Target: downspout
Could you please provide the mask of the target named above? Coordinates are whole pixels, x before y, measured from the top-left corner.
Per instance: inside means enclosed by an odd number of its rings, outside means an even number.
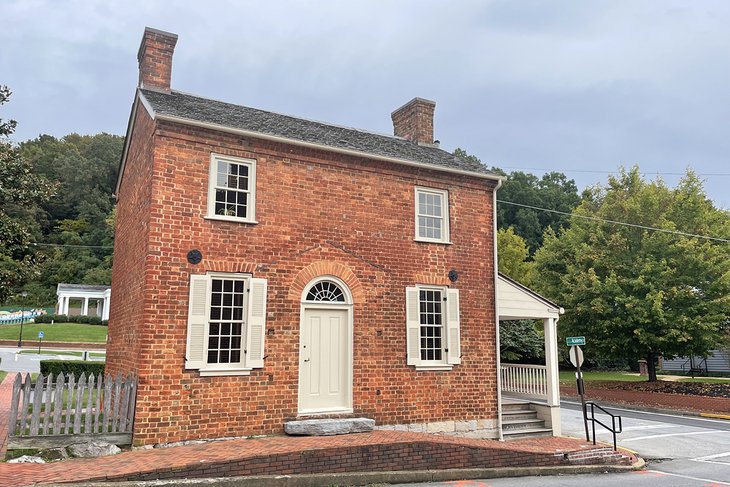
[[[502,419],[501,386],[501,370],[500,347],[499,305],[498,304],[498,266],[497,243],[497,191],[501,186],[503,181],[500,179],[493,191],[493,246],[494,264],[494,297],[496,352],[496,370],[497,392],[497,411],[498,415],[497,419],[498,435],[498,440],[503,441]]]

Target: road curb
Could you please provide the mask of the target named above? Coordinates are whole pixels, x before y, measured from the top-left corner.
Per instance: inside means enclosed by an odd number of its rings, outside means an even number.
[[[700,413],[699,416],[707,418],[718,419],[730,420],[730,415],[719,414],[713,413]]]
[[[516,467],[436,470],[415,471],[367,472],[316,474],[273,476],[255,476],[224,478],[192,479],[179,479],[143,481],[75,483],[77,487],[155,487],[174,485],[182,485],[188,487],[257,487],[263,485],[274,487],[322,487],[423,482],[439,482],[444,481],[505,478],[532,476],[547,476],[626,472],[644,469],[645,461],[639,458],[633,465],[585,465],[546,467]],[[50,484],[57,487],[64,487],[70,484]]]

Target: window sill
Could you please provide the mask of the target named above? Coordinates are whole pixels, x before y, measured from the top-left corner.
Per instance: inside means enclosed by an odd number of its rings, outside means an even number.
[[[452,243],[451,241],[437,240],[433,239],[419,238],[414,238],[415,243],[416,242],[427,243],[434,243],[438,244],[451,245]]]
[[[432,365],[416,365],[415,367],[417,371],[449,371],[453,369],[453,364],[434,364]]]
[[[203,217],[206,220],[212,220],[232,222],[248,224],[258,224],[259,222],[255,220],[251,220],[234,217],[221,215],[207,215]]]
[[[241,376],[250,375],[252,369],[245,368],[247,369],[200,369],[199,372],[201,377],[226,376]]]

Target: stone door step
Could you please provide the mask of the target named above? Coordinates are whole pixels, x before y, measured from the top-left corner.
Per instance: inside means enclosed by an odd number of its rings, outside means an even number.
[[[343,418],[339,419],[319,419],[299,420],[289,421],[284,423],[284,427],[285,433],[289,435],[306,436],[327,436],[365,432],[370,432],[374,430],[375,422],[373,419],[365,418]]]

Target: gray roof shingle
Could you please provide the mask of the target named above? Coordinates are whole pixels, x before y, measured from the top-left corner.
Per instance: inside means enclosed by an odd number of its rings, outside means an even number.
[[[209,99],[174,91],[168,94],[155,91],[140,89],[141,93],[155,112],[157,114],[206,123],[309,143],[318,144],[336,149],[345,149],[378,156],[393,158],[489,176],[499,177],[481,164],[465,160],[437,147],[423,146],[399,137],[385,135],[313,121]]]

